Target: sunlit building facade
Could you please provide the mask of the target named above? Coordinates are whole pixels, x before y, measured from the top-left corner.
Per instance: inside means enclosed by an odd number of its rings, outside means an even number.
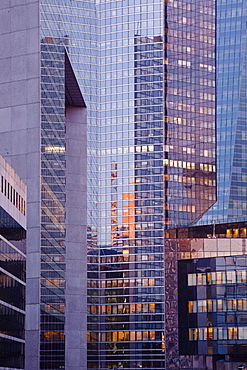
[[[91,314],[98,315],[98,331],[88,331],[89,348],[98,348],[98,357],[89,359],[88,368],[134,369],[138,368],[157,369],[166,369],[165,290],[164,260],[165,256],[165,230],[176,227],[185,227],[196,221],[214,204],[216,180],[215,164],[215,1],[202,2],[194,1],[168,1],[164,3],[157,1],[116,1],[112,2],[102,1],[97,4],[100,24],[100,123],[100,206],[99,245],[100,250],[99,303],[90,307]]]

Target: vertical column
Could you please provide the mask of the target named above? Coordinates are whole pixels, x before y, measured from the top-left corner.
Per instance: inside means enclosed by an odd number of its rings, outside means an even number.
[[[87,218],[86,207],[86,181],[87,177],[86,142],[86,109],[78,107],[67,107],[66,110],[66,223],[66,291],[65,289],[66,305],[65,340],[66,362],[66,370],[87,370],[86,345],[87,315],[87,260],[86,227]]]
[[[18,1],[0,1],[0,8],[0,129],[0,152],[10,164],[27,185],[27,275],[26,318],[26,370],[39,369],[39,319],[40,313],[39,309],[40,273],[40,51],[39,18],[39,0],[20,0]]]

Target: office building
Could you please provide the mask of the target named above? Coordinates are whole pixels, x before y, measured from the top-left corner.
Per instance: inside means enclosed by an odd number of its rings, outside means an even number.
[[[194,228],[174,230],[167,234],[166,247],[166,298],[167,310],[172,307],[173,317],[167,317],[166,330],[171,333],[166,344],[169,349],[166,354],[167,368],[173,368],[176,363],[185,368],[235,369],[242,365],[246,366],[246,310],[245,306],[246,296],[246,250],[245,246],[246,230],[246,186],[245,133],[246,129],[245,118],[245,89],[246,1],[224,1],[218,0],[217,5],[217,67],[216,71],[217,79],[217,202],[198,222],[198,226]],[[173,260],[173,272],[171,268],[171,260]],[[189,280],[197,278],[194,283]]]
[[[179,232],[170,235],[168,230],[184,230],[199,219],[216,202],[215,107],[216,63],[215,50],[216,0],[151,1],[142,0],[102,1],[96,3],[99,20],[98,30],[95,3],[76,0],[20,0],[16,2],[3,1],[0,5],[0,67],[1,71],[0,128],[1,150],[28,185],[27,284],[26,369],[47,369],[124,368],[171,369],[188,364],[187,368],[213,366],[211,345],[197,343],[189,343],[187,348],[178,349],[179,335],[174,328],[179,328],[178,304],[198,305],[203,298],[194,291],[194,298],[185,303],[175,296],[177,285],[172,284],[169,292],[169,270],[176,271],[178,252],[168,250],[169,240],[175,240]],[[245,159],[243,151],[241,161],[237,155],[244,140],[244,75],[240,71],[245,62],[244,33],[245,5],[243,1],[226,2],[218,1],[217,16],[221,17],[222,39],[218,37],[219,67],[218,78],[222,81],[220,103],[219,133],[222,140],[219,155],[219,198],[217,220],[230,221],[232,216],[245,217],[244,200]],[[88,225],[88,354],[86,362],[85,334],[86,330],[86,243],[85,172],[86,122],[85,111],[86,105],[88,114]],[[220,254],[213,253],[205,264],[213,275]],[[235,46],[242,57],[236,67],[228,43]],[[202,325],[186,327],[198,339],[206,327]],[[192,275],[201,267],[190,261],[181,262],[182,272],[185,264]],[[224,147],[229,155],[222,165],[221,160]],[[97,104],[97,87],[100,87],[100,110]],[[219,302],[217,290],[210,299]],[[187,312],[188,320],[196,312]],[[235,228],[244,234],[244,227]],[[196,290],[191,284],[186,290]],[[97,165],[100,169],[98,186]],[[231,182],[227,172],[233,173]],[[186,350],[193,358],[186,358]],[[196,356],[203,356],[196,364]],[[234,158],[232,170],[230,158]],[[197,258],[209,258],[202,254]],[[228,208],[229,216],[224,213]]]
[[[99,4],[101,24],[101,87],[103,92],[101,110],[101,202],[100,244],[101,248],[100,297],[100,329],[98,339],[92,336],[91,341],[100,340],[99,361],[102,368],[226,369],[231,370],[246,363],[246,229],[246,62],[246,2],[241,0],[221,0],[214,2],[168,1],[164,4],[156,2],[103,2]],[[217,118],[217,202],[214,194],[215,180],[214,125]],[[215,77],[217,82],[217,114],[215,110]],[[217,66],[215,75],[215,42]],[[186,228],[190,224],[204,225]],[[94,313],[97,307],[91,306]]]
[[[101,120],[100,185],[100,222],[99,226],[100,274],[99,302],[91,305],[91,314],[99,317],[99,330],[89,332],[89,348],[98,352],[98,357],[88,356],[88,368],[166,369],[166,350],[165,305],[165,277],[164,272],[165,230],[170,228],[185,227],[196,221],[214,204],[216,180],[215,173],[215,1],[126,1],[102,1],[98,4],[100,27],[100,77],[101,97],[100,116]],[[92,262],[96,256],[91,256]]]
[[[166,353],[166,369],[177,368],[194,369],[232,370],[243,364],[247,363],[246,351],[247,341],[247,313],[246,300],[247,296],[246,275],[246,222],[192,227],[167,231],[165,245],[165,291]]]
[[[1,349],[0,364],[0,369],[24,369],[25,326],[26,266],[26,186],[17,174],[0,154],[0,263],[1,273],[0,296],[0,345]]]
[[[167,233],[165,258],[166,270],[166,322],[167,340],[166,365],[168,369],[178,366],[187,369],[236,369],[246,365],[246,292],[246,247],[246,219],[245,174],[246,170],[245,151],[245,89],[246,1],[224,1],[218,0],[217,5],[217,61],[216,65],[217,89],[217,203],[196,223],[201,226],[172,230]]]
[[[217,202],[205,215],[198,223],[203,224],[228,222],[245,221],[247,216],[246,193],[246,173],[247,169],[246,156],[246,132],[247,128],[246,121],[246,98],[245,94],[246,84],[245,78],[246,70],[246,23],[247,19],[246,6],[246,1],[242,0],[218,0],[217,2],[217,68],[216,72],[217,76]]]
[[[89,138],[91,144],[96,125],[93,104],[96,99],[95,40],[96,35],[94,6],[91,2],[73,1],[19,0],[21,1],[0,1],[0,71],[0,148],[1,153],[27,184],[27,289],[26,322],[26,343],[25,366],[26,370],[42,369],[86,369],[86,179],[87,168],[86,155],[86,104],[90,123]]]

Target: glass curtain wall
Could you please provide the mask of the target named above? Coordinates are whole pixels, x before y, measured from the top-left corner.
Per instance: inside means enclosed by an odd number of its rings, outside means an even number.
[[[3,368],[17,368],[24,369],[25,328],[25,320],[26,274],[26,255],[0,235],[0,266],[1,270],[0,275],[1,279],[0,294],[0,341],[1,351],[0,366]],[[11,226],[4,229],[8,229],[9,233],[11,233]],[[20,230],[24,231],[21,227]],[[21,243],[23,245],[23,239]]]
[[[156,368],[165,368],[164,302],[164,228],[188,225],[200,217],[215,201],[215,29],[215,0],[206,3],[195,1],[172,1],[166,2],[138,0],[134,1],[98,1],[100,25],[100,82],[101,96],[100,115],[101,119],[100,132],[100,231],[99,236],[100,250],[100,307],[92,306],[91,311],[99,313],[99,335],[89,333],[90,343],[100,340],[99,368]],[[95,367],[95,363],[88,366]]]
[[[199,224],[213,223],[214,219],[216,223],[225,222],[231,222],[245,220],[247,215],[246,192],[247,167],[246,164],[246,139],[247,135],[246,114],[246,35],[247,5],[244,0],[219,0],[217,3],[217,111],[217,202],[203,217],[199,222]]]
[[[42,125],[41,129],[42,151],[41,155],[42,167],[42,210],[41,243],[41,344],[40,352],[41,356],[40,369],[59,369],[65,367],[64,338],[64,318],[65,298],[64,294],[65,284],[64,278],[65,268],[65,202],[65,153],[66,149],[65,134],[65,48],[71,61],[87,106],[88,118],[88,142],[89,150],[88,165],[88,183],[89,203],[88,210],[89,250],[96,248],[97,219],[96,214],[97,188],[97,98],[97,23],[95,7],[93,1],[42,0],[40,5],[41,15],[41,73]]]
[[[164,368],[164,353],[163,342],[164,334],[162,309],[163,303],[163,226],[162,222],[163,214],[163,101],[162,97],[163,91],[163,4],[158,1],[147,2],[143,1],[121,1],[109,2],[103,1],[98,4],[101,35],[100,51],[101,79],[101,144],[100,191],[100,229],[101,264],[100,279],[101,283],[100,296],[100,339],[99,368],[122,368],[131,369],[140,367],[153,368]]]
[[[167,228],[186,226],[198,219],[215,201],[216,182],[215,153],[215,0],[209,0],[206,5],[200,1],[169,1],[165,7],[165,41],[164,46],[165,52],[164,66],[165,72],[164,105],[165,109],[164,113],[165,141],[164,145],[165,223]]]

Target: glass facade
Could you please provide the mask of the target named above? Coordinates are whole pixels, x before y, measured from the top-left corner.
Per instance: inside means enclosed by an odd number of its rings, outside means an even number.
[[[26,278],[26,255],[17,248],[2,236],[0,234],[0,266],[1,268],[0,275],[0,343],[1,349],[0,366],[6,368],[24,368],[24,357],[25,335],[25,298],[26,286],[25,282]]]
[[[63,365],[65,360],[64,323],[64,317],[65,299],[64,295],[65,281],[65,180],[65,118],[64,114],[65,108],[65,73],[64,62],[65,56],[63,42],[59,40],[55,40],[48,37],[42,40],[41,48],[42,66],[42,92],[41,151],[41,157],[42,165],[41,169],[42,179],[42,203],[41,254],[41,350],[40,354],[41,368],[52,368],[55,362],[57,368]]]
[[[203,217],[198,224],[206,224],[215,222],[231,222],[245,220],[247,215],[246,196],[246,159],[245,155],[246,149],[246,98],[245,94],[246,86],[246,27],[247,15],[246,2],[243,0],[218,0],[217,5],[217,106],[217,203]]]
[[[215,171],[215,1],[211,0],[206,5],[193,1],[171,1],[165,6],[164,73],[164,145],[164,175],[165,223],[167,228],[186,226],[199,218],[215,201],[216,178]]]
[[[0,155],[0,349],[0,368],[24,369],[25,346],[26,292],[26,199],[26,185],[2,155]]]
[[[66,252],[65,239],[65,210],[66,198],[65,189],[66,181],[65,177],[66,163],[66,114],[66,98],[65,93],[66,77],[65,54],[67,54],[75,72],[81,90],[87,106],[88,122],[88,185],[89,201],[88,212],[89,246],[90,251],[95,246],[96,234],[97,166],[97,111],[97,26],[95,8],[93,1],[42,0],[40,5],[41,39],[41,169],[42,180],[41,197],[42,202],[41,209],[42,214],[41,225],[41,318],[40,365],[40,369],[58,369],[65,368],[65,256]]]
[[[247,303],[246,296],[247,290],[246,281],[246,255],[239,255],[195,260],[179,261],[178,267],[179,313],[179,348],[180,354],[193,355],[219,355],[217,356],[230,355],[231,357],[238,356],[238,361],[246,361],[247,335]]]
[[[164,231],[169,228],[189,225],[200,217],[215,201],[215,6],[215,1],[210,1],[205,4],[194,1],[170,1],[165,3],[158,1],[125,1],[101,1],[97,3],[100,26],[100,166],[100,214],[99,245],[100,249],[99,306],[96,299],[89,309],[97,322],[88,333],[89,348],[98,348],[99,358],[89,358],[88,368],[124,368],[128,369],[145,368],[165,369],[165,327],[164,306],[165,302],[164,281]],[[96,262],[96,256],[90,256],[91,260]]]
[[[166,354],[166,369],[175,369],[177,365],[184,369],[218,369],[218,365],[226,369],[224,362],[234,362],[232,369],[242,362],[246,362],[246,347],[247,343],[246,328],[246,234],[241,238],[237,232],[228,234],[228,230],[239,230],[244,228],[242,223],[238,224],[232,224],[210,225],[212,234],[208,233],[207,226],[204,234],[198,235],[198,227],[185,228],[177,231],[177,236],[165,239],[165,317],[166,327],[165,344],[167,349]],[[227,231],[224,235],[223,230]]]
[[[233,223],[213,224],[187,228],[170,229],[165,231],[166,238],[182,238],[186,239],[207,238],[245,238],[247,234],[247,222],[239,222],[237,223]]]
[[[100,227],[100,273],[99,350],[99,364],[89,364],[88,368],[164,368],[163,338],[164,334],[162,309],[163,295],[162,247],[163,241],[163,142],[163,39],[162,34],[163,12],[163,4],[159,2],[127,3],[121,2],[102,2],[98,3],[101,35],[101,110],[101,124],[100,215],[101,222]],[[89,334],[90,344],[94,340],[93,333]]]

